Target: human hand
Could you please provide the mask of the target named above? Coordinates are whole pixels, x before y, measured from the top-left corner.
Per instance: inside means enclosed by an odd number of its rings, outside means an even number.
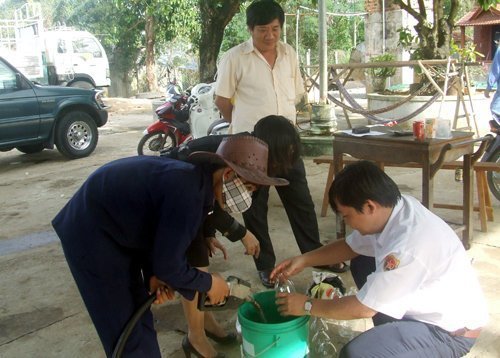
[[[228,296],[230,292],[228,284],[220,274],[216,273],[212,273],[212,285],[210,289],[207,293],[207,295],[211,304],[214,305],[218,304],[224,301],[224,299]]]
[[[241,241],[245,248],[245,255],[251,255],[256,258],[258,258],[260,253],[260,244],[259,242],[252,233],[248,230],[247,230],[245,235],[241,240]]]
[[[270,281],[274,281],[277,276],[281,274],[286,279],[301,272],[304,268],[301,256],[297,256],[292,258],[284,260],[274,268],[270,275]]]
[[[484,92],[484,96],[487,98],[490,98],[490,90],[486,89]]]
[[[153,304],[162,304],[166,302],[175,298],[174,292],[175,292],[173,288],[168,285],[164,282],[160,280],[155,276],[151,276],[149,284],[150,286],[150,293],[156,292],[156,298]]]
[[[308,298],[306,295],[294,293],[288,294],[290,293],[278,293],[277,295],[276,302],[277,308],[279,312],[282,316],[302,316],[306,314],[304,307],[305,302]]]
[[[216,254],[217,249],[221,251],[223,254],[224,260],[227,260],[228,256],[227,251],[225,247],[219,240],[214,237],[208,237],[206,238],[207,242],[207,245],[209,249],[209,256],[212,257]]]

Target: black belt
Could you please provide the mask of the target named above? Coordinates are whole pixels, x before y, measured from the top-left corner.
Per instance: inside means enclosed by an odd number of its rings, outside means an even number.
[[[481,332],[481,328],[473,329],[475,330],[470,330],[466,328],[462,328],[450,333],[450,335],[454,336],[458,336],[468,338],[474,338],[474,339],[478,338]]]

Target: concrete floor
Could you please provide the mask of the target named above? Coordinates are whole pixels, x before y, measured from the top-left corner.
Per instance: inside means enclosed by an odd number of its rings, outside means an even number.
[[[103,357],[99,342],[67,268],[59,243],[55,241],[37,248],[24,250],[0,256],[0,285],[2,294],[0,314],[0,357]],[[474,236],[471,248],[468,252],[480,279],[489,304],[490,321],[468,357],[500,357],[500,301],[499,296],[500,283],[496,271],[500,264],[500,203],[494,199],[495,221],[488,223],[488,233],[479,232],[479,223],[476,212]],[[181,340],[186,329],[179,302],[175,301],[154,309],[159,340],[164,357],[183,357],[180,347]],[[219,256],[212,259],[211,270],[221,272],[224,276],[235,275],[251,282],[254,293],[264,289],[259,282],[251,259],[242,255],[243,247],[238,243],[226,243],[231,258],[226,262]],[[278,197],[272,189],[270,201],[270,229],[274,242],[278,260],[298,253],[289,225]],[[323,165],[315,165],[309,157],[305,162],[312,195],[315,200],[322,240],[326,242],[335,239],[335,217],[330,210],[325,218],[318,216],[328,168]],[[436,202],[458,202],[460,198],[461,184],[454,181],[453,171],[442,171],[436,175]],[[419,197],[419,176],[416,170],[408,169],[388,168],[388,172],[399,185],[403,192]],[[298,291],[305,291],[311,281],[311,270],[306,270],[294,280]],[[217,313],[220,320],[230,329],[234,328],[236,316],[235,310]],[[437,212],[448,220],[460,220],[460,213],[456,211],[441,210]],[[216,347],[230,357],[240,357],[239,347]],[[361,320],[350,324],[355,331],[361,331],[370,327],[370,322]],[[352,282],[349,272],[341,275],[347,286],[352,287]],[[13,269],[18,262],[23,262],[22,269],[17,268],[17,279],[13,279]],[[23,307],[16,306],[17,300],[22,300]],[[25,279],[19,281],[20,272]]]
[[[20,238],[9,238],[0,244],[0,358],[39,357],[104,357],[102,348],[67,267],[60,245],[53,232],[47,231]],[[477,212],[474,216],[474,236],[469,254],[478,275],[488,301],[490,320],[468,357],[500,357],[500,282],[496,271],[500,264],[500,202],[493,198],[495,220],[488,223],[488,233],[481,233]],[[160,307],[153,307],[159,341],[163,356],[177,358],[184,357],[180,344],[186,329],[179,300],[175,300]],[[251,282],[253,292],[265,290],[258,279],[252,259],[243,255],[243,246],[239,243],[232,243],[222,239],[228,250],[230,258],[226,261],[219,255],[211,259],[211,271],[219,272],[224,276],[234,275]],[[277,257],[279,261],[299,253],[281,203],[275,191],[271,190],[269,206],[269,223]],[[311,158],[306,158],[305,162],[309,185],[316,208],[322,242],[327,242],[335,239],[335,217],[330,210],[325,218],[319,216],[328,166],[314,164]],[[453,171],[442,171],[437,174],[435,184],[435,201],[445,203],[460,203],[462,184],[455,182]],[[139,123],[137,116],[131,119],[132,124],[123,131],[109,131],[114,135],[102,136],[101,147],[112,141],[116,145],[134,148],[142,130],[151,119],[150,114]],[[396,182],[404,193],[420,197],[420,172],[415,169],[387,168],[387,172]],[[309,268],[293,279],[298,291],[303,293],[313,280]],[[229,329],[234,330],[237,311],[224,311],[217,313],[218,319]],[[460,212],[440,209],[436,213],[450,221],[459,222],[461,217]],[[360,332],[371,327],[369,320],[359,320],[348,324],[353,331]],[[229,357],[240,357],[240,346],[229,347],[215,346]],[[340,275],[347,287],[354,287],[349,272]],[[335,343],[339,349],[343,341],[335,336]],[[464,290],[468,289],[464,282]]]

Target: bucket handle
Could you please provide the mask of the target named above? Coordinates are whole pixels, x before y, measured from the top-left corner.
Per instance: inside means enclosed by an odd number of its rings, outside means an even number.
[[[244,351],[242,346],[241,345],[242,356],[247,357],[256,358],[260,356],[269,350],[278,343],[278,341],[282,338],[278,336],[275,340],[275,341],[265,348],[260,352],[255,355],[250,355],[252,354],[247,355],[247,352]]]

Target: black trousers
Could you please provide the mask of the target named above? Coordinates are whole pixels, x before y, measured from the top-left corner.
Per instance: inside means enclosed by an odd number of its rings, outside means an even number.
[[[338,356],[342,358],[353,357],[404,357],[408,358],[419,357],[425,358],[430,357],[461,357],[468,353],[476,341],[475,339],[449,335],[450,333],[434,325],[412,320],[398,319],[379,313],[372,317],[375,327],[363,333],[345,345]],[[351,272],[358,289],[367,281],[367,276],[375,270],[375,258],[366,256],[359,256],[351,261]]]
[[[308,252],[322,246],[320,239],[317,218],[307,182],[305,169],[303,160],[299,159],[294,165],[292,169],[285,175],[276,175],[285,178],[291,183],[287,186],[283,186],[275,187],[284,207],[297,243],[301,253]],[[268,221],[267,217],[268,213],[268,209],[269,187],[262,187],[253,194],[252,207],[243,213],[244,222],[247,229],[251,231],[256,237],[260,244],[261,251],[258,259],[254,259],[256,267],[259,271],[272,269],[275,265],[276,259],[271,239],[269,233]]]
[[[73,252],[62,242],[62,246],[66,257],[67,262],[89,314],[101,341],[107,357],[111,357],[118,340],[126,324],[135,312],[148,298],[148,293],[142,276],[140,264],[120,250],[105,252],[114,258],[112,262],[97,262],[94,268],[83,265],[81,255]],[[123,354],[123,358],[159,358],[161,355],[151,311],[147,310],[134,327],[126,343]]]

